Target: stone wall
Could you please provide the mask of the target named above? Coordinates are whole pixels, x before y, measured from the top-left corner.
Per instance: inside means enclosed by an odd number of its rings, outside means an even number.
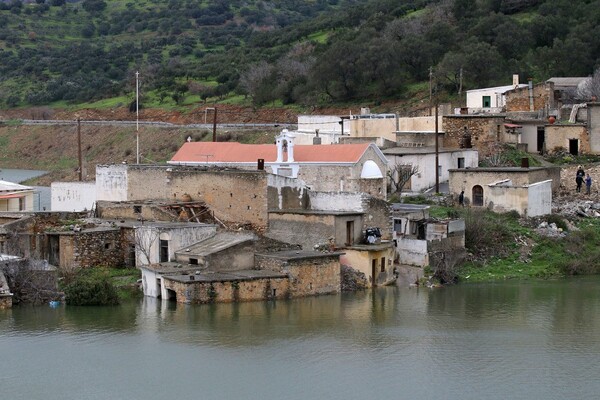
[[[340,272],[339,253],[333,253],[330,255],[325,254],[314,257],[309,256],[296,258],[281,258],[271,255],[255,255],[256,269],[266,269],[289,274],[290,278],[290,297],[299,297],[333,293],[340,292]]]
[[[578,140],[578,152],[581,154],[588,154],[591,152],[590,143],[590,136],[589,136],[585,125],[581,124],[571,125],[563,125],[558,124],[554,125],[545,125],[545,142],[546,150],[550,153],[559,151],[562,152],[569,152],[570,146],[570,140]]]
[[[191,304],[221,302],[232,302],[289,298],[290,293],[289,282],[288,278],[284,277],[280,278],[259,278],[248,280],[213,282],[202,282],[196,281],[184,282],[173,280],[167,276],[163,278],[165,288],[174,291],[178,302],[182,303]]]
[[[177,221],[177,216],[167,211],[162,209],[157,205],[132,202],[119,202],[97,201],[97,214],[99,218],[110,219],[116,219],[137,220],[142,219],[148,221],[159,221],[172,222]]]
[[[269,228],[267,234],[268,237],[287,243],[294,244],[300,244],[303,249],[312,249],[315,245],[327,243],[329,238],[335,238],[335,217],[331,214],[311,214],[275,212],[269,214]],[[360,229],[361,224],[356,224]]]
[[[452,116],[443,116],[443,129],[445,133],[443,143],[443,147],[450,148],[460,148],[466,128],[466,132],[470,134],[472,147],[477,149],[481,158],[485,157],[495,152],[504,135],[504,117],[494,116],[479,116],[456,115]]]
[[[378,227],[382,235],[381,240],[391,240],[392,238],[393,221],[391,207],[387,201],[372,197],[365,197],[363,200],[363,209],[365,210],[365,214],[363,217],[363,230],[372,227]]]
[[[278,175],[268,174],[268,209],[271,210],[296,209],[307,209],[309,204],[308,191],[303,182],[299,180]]]
[[[533,86],[533,96],[534,110],[531,110],[530,105],[530,94],[528,86],[508,91],[505,93],[506,99],[506,112],[526,112],[530,111],[543,110],[547,108],[554,108],[554,101],[553,84],[540,83]]]
[[[86,232],[87,231],[60,234],[59,240],[60,252],[60,268],[77,267],[87,268],[96,267],[106,267],[117,268],[125,266],[125,260],[129,250],[129,244],[125,239],[120,229],[99,229]]]
[[[152,199],[171,200],[183,200],[191,196],[191,201],[203,201],[219,220],[226,222],[239,223],[249,223],[259,228],[267,226],[267,174],[263,171],[225,170],[200,168],[168,167],[137,167],[130,166],[128,180],[128,200],[147,200]]]

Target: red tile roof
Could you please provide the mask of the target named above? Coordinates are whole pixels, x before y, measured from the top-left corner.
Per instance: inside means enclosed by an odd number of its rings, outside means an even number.
[[[262,157],[267,163],[276,161],[277,155],[277,145],[268,145],[243,144],[235,142],[186,142],[173,157],[170,162],[177,163],[254,163]],[[299,162],[322,162],[357,163],[370,145],[367,143],[355,144],[315,145],[294,145],[294,161]]]

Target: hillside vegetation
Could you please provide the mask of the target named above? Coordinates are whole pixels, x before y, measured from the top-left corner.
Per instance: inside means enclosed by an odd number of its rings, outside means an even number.
[[[434,78],[434,89],[452,97],[458,90],[497,84],[508,84],[513,73],[539,81],[554,76],[588,76],[599,65],[600,37],[595,34],[600,23],[600,1],[534,0],[317,0],[307,1],[285,0],[142,0],[138,1],[106,0],[41,0],[25,3],[20,0],[0,1],[0,105],[5,108],[44,105],[64,107],[76,104],[99,107],[128,106],[134,100],[135,72],[139,71],[143,107],[179,107],[210,101],[262,104],[308,104],[349,103],[367,100],[373,104],[388,99],[413,98],[415,93],[427,94],[430,75]]]

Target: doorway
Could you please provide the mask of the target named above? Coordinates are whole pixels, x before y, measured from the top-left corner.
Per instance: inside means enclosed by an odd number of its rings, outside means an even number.
[[[579,148],[578,144],[579,140],[577,139],[569,139],[569,154],[577,156],[578,154],[578,148]]]
[[[545,141],[545,128],[543,127],[537,127],[537,151],[541,154],[543,154]]]
[[[484,195],[482,186],[477,185],[473,187],[472,192],[473,205],[476,206],[483,206],[483,199]]]

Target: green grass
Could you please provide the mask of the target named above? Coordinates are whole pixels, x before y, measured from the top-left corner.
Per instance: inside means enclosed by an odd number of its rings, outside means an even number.
[[[329,32],[325,31],[318,31],[308,35],[308,39],[317,43],[322,44],[326,43],[328,38],[329,38]]]

